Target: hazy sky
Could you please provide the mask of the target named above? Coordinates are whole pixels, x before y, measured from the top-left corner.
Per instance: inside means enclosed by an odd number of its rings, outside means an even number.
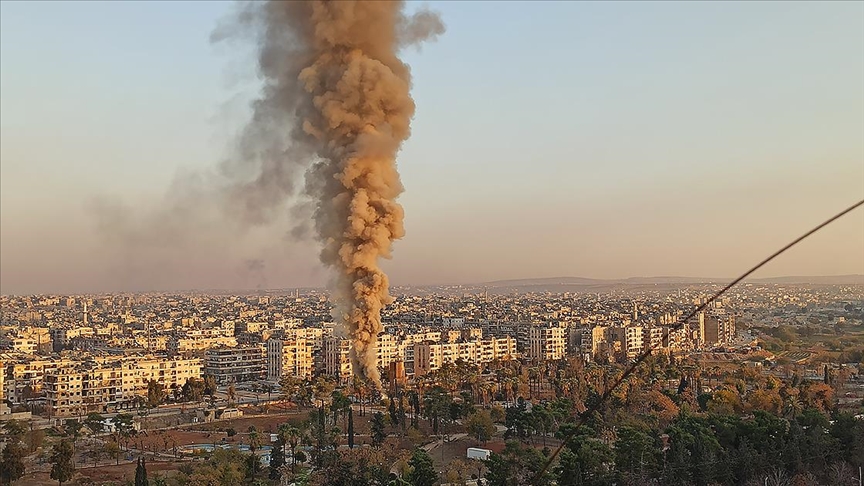
[[[404,53],[412,67],[417,108],[412,135],[398,160],[404,183],[407,237],[396,243],[393,261],[385,263],[394,284],[465,283],[507,278],[573,276],[607,278],[666,275],[724,277],[737,274],[823,219],[864,196],[864,3],[640,2],[440,2],[427,5],[443,16],[448,31],[438,42]],[[224,158],[256,92],[251,52],[210,45],[208,35],[232,7],[228,2],[1,2],[0,11],[0,293],[316,286],[326,281],[314,245],[285,238],[290,220],[251,233],[202,230],[192,245],[180,249],[116,248],[97,231],[94,200],[112,200],[142,213],[165,198],[176,176],[208,170]],[[860,209],[771,264],[760,276],[864,273],[864,212]]]

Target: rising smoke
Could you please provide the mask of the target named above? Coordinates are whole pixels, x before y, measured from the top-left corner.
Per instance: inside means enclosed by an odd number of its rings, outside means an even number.
[[[379,258],[389,258],[393,241],[404,236],[402,207],[395,200],[403,190],[396,167],[396,155],[409,134],[415,107],[410,94],[410,69],[397,57],[401,48],[438,36],[445,30],[438,16],[425,10],[406,17],[403,2],[341,1],[300,2],[274,1],[247,5],[237,15],[232,26],[213,32],[217,41],[241,31],[251,33],[258,46],[259,73],[265,82],[260,98],[254,103],[254,114],[241,142],[249,160],[259,160],[259,176],[232,193],[244,218],[262,219],[283,197],[295,189],[294,167],[311,165],[306,174],[303,192],[312,208],[315,234],[322,245],[320,260],[333,271],[332,295],[334,317],[352,342],[351,355],[355,373],[380,387],[376,353],[377,336],[382,330],[380,311],[390,300],[387,275],[379,268]]]
[[[407,16],[403,2],[369,1],[279,1],[238,3],[239,9],[210,35],[212,43],[234,42],[254,46],[262,89],[252,106],[252,117],[240,134],[234,152],[213,170],[183,175],[175,180],[164,199],[141,209],[102,198],[92,204],[98,232],[113,253],[114,271],[130,278],[148,278],[142,283],[156,288],[180,268],[193,268],[192,275],[227,256],[255,250],[241,247],[242,236],[257,232],[272,236],[273,229],[289,223],[288,240],[313,235],[321,245],[320,260],[332,270],[331,292],[335,319],[340,325],[340,332],[352,340],[352,361],[355,373],[380,387],[376,355],[377,336],[382,330],[380,311],[390,300],[387,277],[379,266],[379,259],[390,257],[392,242],[404,235],[402,207],[395,200],[403,190],[396,167],[396,156],[408,136],[415,107],[410,95],[411,79],[409,67],[398,58],[401,49],[441,35],[445,28],[437,15],[424,9]],[[265,261],[258,256],[241,260],[244,274],[264,282]]]

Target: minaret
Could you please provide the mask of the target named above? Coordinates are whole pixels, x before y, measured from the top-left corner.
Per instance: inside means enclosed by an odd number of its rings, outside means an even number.
[[[87,303],[86,300],[83,304],[83,325],[86,327],[88,324],[88,314]]]

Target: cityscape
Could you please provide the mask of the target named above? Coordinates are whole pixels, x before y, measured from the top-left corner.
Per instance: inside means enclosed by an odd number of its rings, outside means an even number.
[[[73,422],[89,428],[89,438],[76,439],[79,464],[118,464],[140,455],[155,464],[200,457],[202,445],[256,449],[264,476],[282,479],[273,449],[283,431],[277,420],[300,420],[322,400],[325,415],[335,414],[329,438],[337,449],[375,445],[374,414],[380,413],[388,420],[379,442],[398,448],[407,441],[427,452],[440,476],[457,485],[501,472],[467,456],[468,450],[517,455],[507,441],[515,438],[546,447],[560,442],[563,419],[585,407],[591,393],[650,346],[660,378],[646,384],[657,396],[645,396],[643,421],[671,422],[689,406],[693,412],[753,414],[757,410],[773,411],[782,417],[803,413],[847,413],[860,419],[864,400],[864,376],[861,367],[864,326],[864,283],[818,284],[744,282],[676,329],[675,323],[720,288],[717,283],[686,284],[570,285],[567,292],[549,292],[547,280],[536,292],[515,292],[506,284],[394,289],[395,300],[382,314],[384,330],[378,338],[377,358],[384,386],[379,390],[361,385],[352,371],[350,345],[333,321],[326,291],[313,289],[235,293],[170,293],[2,296],[2,419],[67,435]],[[469,405],[478,410],[439,424],[426,398],[442,391],[453,407]],[[546,425],[518,423],[511,410],[558,406],[569,405]],[[313,431],[307,430],[310,448],[293,452],[311,468],[323,455]],[[343,429],[337,406],[345,398],[358,415],[352,428]],[[584,471],[584,484],[605,484],[612,470]],[[662,469],[625,474],[626,481],[645,481]],[[621,435],[599,439],[611,451],[620,446]],[[48,439],[30,429],[26,443],[34,445]],[[48,464],[33,463],[29,478],[46,472]],[[298,465],[291,461],[283,476],[294,482]],[[415,395],[421,404],[417,415],[409,415]],[[118,420],[129,420],[128,431],[120,432]],[[126,450],[110,448],[115,436]],[[154,443],[152,433],[166,438]],[[237,423],[251,424],[238,431]]]
[[[0,8],[0,486],[863,486],[864,471],[864,2],[495,2],[320,0],[161,2],[9,2]]]

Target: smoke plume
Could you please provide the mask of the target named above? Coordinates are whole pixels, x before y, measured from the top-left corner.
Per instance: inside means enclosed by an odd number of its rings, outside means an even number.
[[[244,31],[258,44],[258,71],[265,84],[260,97],[255,103],[252,120],[246,128],[241,145],[247,156],[241,160],[258,160],[258,176],[233,193],[236,208],[251,220],[264,219],[277,202],[296,189],[295,167],[308,167],[302,192],[311,208],[315,234],[322,245],[320,260],[333,271],[332,297],[334,316],[352,342],[351,355],[355,373],[380,386],[376,354],[377,335],[383,330],[380,312],[390,301],[387,275],[378,267],[380,258],[390,258],[392,242],[404,235],[402,207],[395,201],[403,189],[396,166],[396,156],[408,136],[415,106],[410,94],[410,68],[397,56],[402,48],[438,36],[445,30],[438,16],[426,10],[407,16],[402,2],[342,1],[316,1],[300,2],[274,1],[244,6],[230,25],[216,30],[212,38],[217,41]]]

